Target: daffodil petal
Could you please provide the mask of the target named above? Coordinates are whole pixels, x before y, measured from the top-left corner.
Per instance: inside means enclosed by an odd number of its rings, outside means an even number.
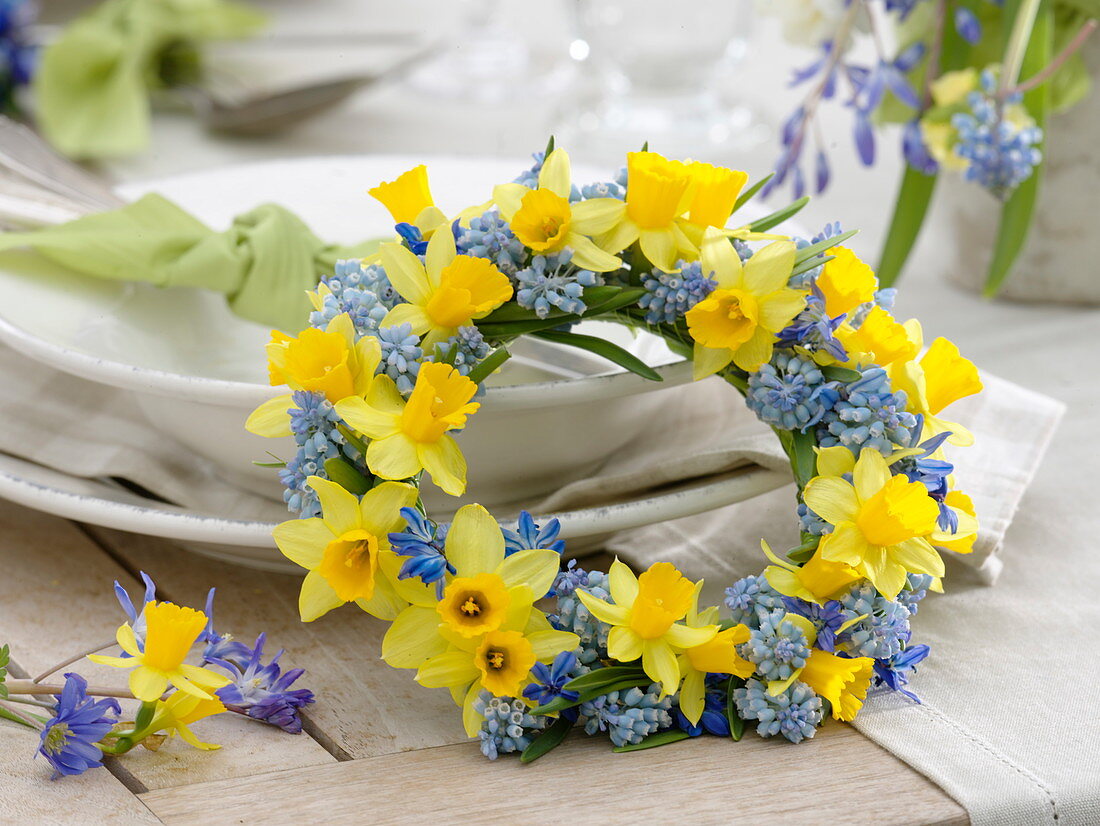
[[[354,430],[370,439],[382,439],[388,437],[399,429],[399,420],[396,415],[391,412],[380,410],[370,405],[362,397],[354,396],[340,400],[335,406],[336,413]]]
[[[626,606],[632,605],[637,597],[639,590],[638,578],[628,565],[616,558],[609,569],[609,578],[610,592],[616,604]]]
[[[377,576],[375,582],[374,592],[370,599],[357,599],[356,603],[363,611],[383,621],[392,622],[410,603],[397,593],[393,583],[386,576]]]
[[[422,305],[414,303],[409,303],[398,305],[389,310],[381,323],[380,327],[393,327],[405,324],[410,325],[412,332],[422,336],[429,332],[433,327],[431,319]]]
[[[524,584],[530,587],[536,597],[540,598],[550,590],[560,569],[561,556],[558,552],[547,549],[529,549],[514,553],[505,559],[498,570],[507,588],[519,584]]]
[[[359,502],[360,522],[363,528],[385,542],[388,533],[399,530],[406,522],[400,513],[400,509],[414,506],[418,496],[418,490],[411,485],[388,481],[380,484],[365,493]]]
[[[854,522],[847,521],[837,524],[832,532],[823,536],[819,548],[822,557],[828,561],[840,562],[853,566],[858,565],[863,558],[864,553],[869,546],[864,536]]]
[[[622,266],[622,261],[617,257],[600,249],[595,243],[585,236],[572,231],[567,238],[567,244],[573,252],[571,263],[575,266],[595,272],[613,272]]]
[[[479,672],[470,653],[459,651],[448,651],[434,656],[426,660],[419,668],[416,675],[417,682],[426,687],[448,687],[458,685],[465,685],[478,678]]]
[[[160,698],[167,688],[169,679],[162,673],[139,664],[129,675],[129,687],[134,696],[144,702],[152,702]]]
[[[643,254],[653,266],[665,272],[675,272],[677,246],[672,233],[666,229],[642,229],[639,235],[640,246]]]
[[[525,194],[530,191],[528,187],[518,183],[509,183],[495,186],[493,190],[493,200],[497,205],[500,215],[504,220],[509,221],[521,207],[522,199]]]
[[[745,288],[755,294],[765,294],[786,287],[794,266],[795,246],[791,241],[776,241],[758,250],[745,262],[743,281]]]
[[[774,345],[775,334],[758,325],[751,337],[733,353],[733,363],[746,372],[754,372],[771,359]]]
[[[861,451],[853,472],[853,480],[855,489],[861,501],[868,500],[881,490],[884,485],[889,481],[891,474],[886,460],[877,449],[864,447]]]
[[[806,302],[804,294],[795,290],[784,288],[769,294],[760,301],[760,319],[762,326],[771,331],[778,331],[787,326],[794,317],[805,308]]]
[[[287,559],[308,570],[320,565],[326,546],[336,538],[321,518],[292,519],[277,525],[273,531],[273,536],[280,551]]]
[[[245,423],[246,430],[256,435],[268,438],[286,437],[291,435],[289,410],[295,406],[291,394],[285,394],[269,400],[258,406],[249,416]]]
[[[425,256],[425,268],[429,283],[433,289],[438,287],[440,283],[440,274],[455,258],[457,253],[454,235],[452,232],[434,232],[429,240]]]
[[[811,479],[804,489],[803,499],[807,507],[823,519],[833,525],[848,521],[854,521],[859,512],[859,502],[854,486],[840,477],[832,476],[818,476]],[[841,448],[847,452],[847,448]]]
[[[612,604],[590,594],[578,587],[575,593],[588,610],[600,621],[613,625],[625,625],[629,618],[629,610],[627,606]]]
[[[382,265],[391,284],[400,295],[413,305],[422,305],[426,303],[430,295],[429,285],[424,266],[416,255],[399,243],[382,243],[379,248]]]
[[[329,480],[316,476],[309,476],[306,483],[317,495],[321,505],[323,519],[335,535],[339,536],[344,533],[361,527],[361,520],[358,498],[341,486]]]
[[[413,477],[421,468],[417,451],[417,445],[402,432],[397,432],[383,438],[372,440],[368,446],[366,460],[370,469],[375,475],[384,479],[397,480]]]
[[[676,656],[669,644],[661,639],[653,639],[642,642],[642,657],[643,669],[650,678],[661,685],[661,696],[675,693],[679,683],[680,673]]]
[[[692,725],[696,725],[701,717],[705,703],[705,675],[701,672],[694,669],[689,669],[686,674],[680,690],[680,710]]]
[[[483,688],[479,679],[467,690],[462,703],[463,713],[462,713],[464,729],[468,737],[476,737],[484,719],[484,715],[477,710],[476,702]]]
[[[720,230],[709,226],[704,234],[700,250],[700,257],[703,274],[708,275],[715,280],[719,289],[730,289],[740,284],[742,275],[742,263],[730,240]]]
[[[446,556],[456,569],[458,576],[472,576],[495,571],[504,561],[504,539],[499,525],[491,514],[480,505],[472,504],[463,507],[457,512],[448,531],[445,546]]]
[[[417,668],[426,660],[443,652],[446,648],[446,642],[436,633],[441,620],[438,613],[434,608],[411,606],[402,611],[391,624],[382,641],[382,658],[391,667],[408,669]]]
[[[633,630],[626,626],[616,625],[611,628],[608,634],[608,649],[609,655],[619,662],[629,663],[641,658],[643,651],[643,641]]]
[[[417,446],[418,461],[430,475],[434,483],[450,496],[460,496],[465,492],[466,486],[467,463],[456,440],[445,433],[435,443],[421,444]]]
[[[134,630],[130,625],[124,623],[116,630],[116,640],[122,650],[133,657],[137,657],[141,653],[139,648]]]
[[[691,648],[708,642],[716,636],[718,629],[717,625],[712,625],[694,628],[685,625],[674,623],[665,634],[664,639],[671,645],[681,649]]]
[[[626,206],[623,201],[613,198],[595,198],[582,201],[571,205],[571,226],[574,231],[582,235],[591,237],[601,235],[611,229],[621,218],[625,214]]]
[[[344,601],[337,596],[331,585],[318,572],[310,571],[304,578],[299,596],[299,609],[302,622],[310,622],[322,616],[337,607],[343,605]]]
[[[544,160],[538,179],[539,188],[548,189],[563,198],[568,199],[571,193],[571,170],[569,157],[565,149],[555,148]]]
[[[733,352],[727,349],[709,348],[696,342],[693,351],[693,379],[697,381],[712,375],[728,366],[733,358]]]
[[[574,633],[557,630],[548,630],[533,633],[527,636],[536,659],[543,661],[552,660],[558,653],[576,648],[579,644],[579,637]]]

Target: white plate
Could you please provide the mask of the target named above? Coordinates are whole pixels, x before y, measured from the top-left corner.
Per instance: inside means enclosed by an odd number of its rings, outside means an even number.
[[[198,553],[255,568],[282,572],[301,571],[278,554],[271,536],[274,523],[219,518],[149,500],[105,480],[78,478],[0,453],[0,497],[57,516],[104,527],[171,539]],[[790,482],[789,475],[755,466],[680,485],[655,496],[602,507],[552,514],[560,519],[570,554],[593,549],[612,533],[657,522],[693,515],[768,492]]]

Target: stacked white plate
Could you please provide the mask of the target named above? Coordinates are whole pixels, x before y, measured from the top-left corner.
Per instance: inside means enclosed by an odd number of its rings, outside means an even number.
[[[263,346],[270,331],[232,315],[219,294],[58,275],[32,279],[0,269],[0,340],[23,354],[72,375],[127,391],[155,426],[208,461],[218,475],[247,490],[279,500],[281,490],[274,471],[251,464],[271,452],[285,459],[294,454],[293,441],[259,439],[243,430],[244,419],[256,405],[286,389],[268,386]],[[477,501],[501,513],[512,512],[596,471],[615,451],[645,449],[635,439],[677,394],[691,393],[690,367],[650,334],[634,335],[612,324],[594,322],[581,331],[611,338],[659,370],[664,382],[649,382],[583,352],[537,341],[519,342],[514,357],[491,382],[480,410],[460,438],[470,466],[468,495],[459,503],[430,488],[424,491],[430,509],[443,517],[464,501]],[[122,188],[127,199],[157,190],[216,228],[227,226],[234,215],[269,200],[290,208],[324,239],[347,244],[393,232],[386,212],[366,195],[366,189],[426,159],[392,156],[323,158],[261,163],[190,174]],[[260,567],[285,568],[270,539],[271,523],[236,520],[225,514],[204,514],[138,496],[108,480],[82,479],[0,454],[0,495],[32,507],[94,524],[176,539],[202,552]],[[558,514],[573,550],[589,546],[611,532],[697,513],[752,496],[783,483],[782,475],[754,468],[700,481],[639,500]],[[436,200],[447,212],[488,199],[492,183],[512,179],[517,165],[499,160],[427,159]],[[600,179],[601,173],[578,169],[577,179]]]

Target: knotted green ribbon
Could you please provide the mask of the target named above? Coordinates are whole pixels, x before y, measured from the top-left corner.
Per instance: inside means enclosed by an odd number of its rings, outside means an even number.
[[[198,46],[207,40],[244,37],[254,33],[265,19],[260,13],[226,0],[108,0],[73,22],[45,49],[33,80],[36,116],[40,130],[57,149],[71,157],[86,159],[121,156],[141,151],[148,145],[150,126],[150,95],[152,90],[196,79],[199,73]]]
[[[180,286],[206,288],[224,293],[232,310],[241,317],[295,334],[306,324],[310,307],[306,294],[340,258],[362,258],[376,249],[377,241],[346,247],[325,244],[295,215],[276,204],[264,204],[235,218],[228,231],[215,232],[174,203],[156,194],[150,194],[118,210],[90,215],[59,226],[27,232],[0,234],[0,253],[29,246],[37,255],[78,273],[98,278],[144,282],[163,287]],[[20,270],[18,257],[0,256],[0,266]]]

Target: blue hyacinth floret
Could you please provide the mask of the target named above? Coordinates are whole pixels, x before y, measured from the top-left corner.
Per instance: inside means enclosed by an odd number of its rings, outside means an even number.
[[[907,398],[904,391],[892,392],[889,378],[885,369],[873,366],[862,370],[862,378],[849,384],[839,386],[841,397],[821,421],[818,431],[818,443],[822,448],[842,444],[857,454],[863,447],[873,447],[887,457],[899,445],[909,443],[911,430],[916,424],[916,416],[906,411]]]
[[[348,313],[358,335],[375,335],[383,319],[391,308],[402,301],[390,283],[382,267],[377,265],[363,266],[359,260],[351,259],[337,261],[333,273],[320,281],[328,290],[321,290],[322,308],[311,313],[310,325],[323,330],[331,320],[341,313]]]
[[[423,355],[419,337],[413,333],[411,324],[406,323],[399,325],[380,328],[377,333],[381,351],[381,359],[378,370],[391,378],[402,395],[407,397],[413,390]]]
[[[862,619],[847,628],[842,637],[846,650],[856,656],[877,659],[887,659],[900,652],[910,639],[909,610],[905,605],[882,597],[870,583],[864,582],[855,587],[840,599],[846,622],[862,615]]]
[[[733,623],[746,625],[751,629],[759,628],[762,619],[766,617],[772,612],[784,606],[782,595],[774,590],[763,575],[750,575],[736,582],[725,590],[725,604],[731,613],[731,619]]]
[[[772,612],[761,619],[759,627],[751,631],[750,639],[739,647],[742,656],[757,666],[757,673],[767,680],[786,680],[797,670],[804,667],[810,654],[810,645],[802,628],[785,618],[785,609]]]
[[[487,259],[496,265],[499,270],[509,276],[514,276],[526,258],[526,248],[513,234],[507,222],[502,219],[496,210],[490,210],[482,215],[470,219],[468,227],[462,228],[457,221],[454,228],[457,251],[461,254]]]
[[[610,626],[594,617],[576,595],[575,591],[578,587],[595,597],[613,603],[610,595],[608,574],[597,571],[588,571],[571,565],[569,569],[560,573],[552,588],[557,596],[556,612],[549,617],[552,624],[559,629],[577,634],[581,641],[577,654],[580,663],[590,667],[599,667],[599,661],[608,657],[607,642]]]

